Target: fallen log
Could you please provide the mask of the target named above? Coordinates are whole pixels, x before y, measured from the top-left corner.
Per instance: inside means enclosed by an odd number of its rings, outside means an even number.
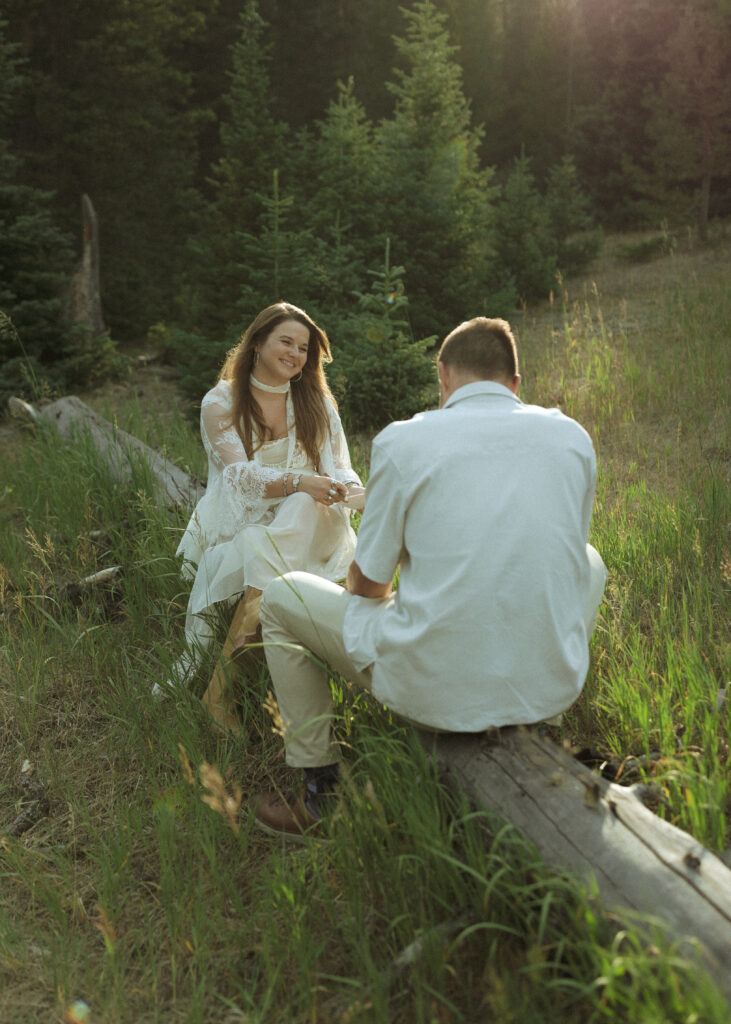
[[[663,924],[669,939],[678,941],[689,956],[699,952],[701,961],[721,989],[731,999],[731,872],[722,860],[678,828],[656,816],[641,802],[647,786],[623,787],[602,778],[536,730],[511,728],[476,735],[419,733],[421,740],[442,770],[478,806],[513,823],[538,849],[548,864],[595,882],[604,907],[648,916]],[[204,490],[200,484],[136,439],[113,427],[76,398],[66,397],[37,413],[28,406],[27,415],[52,423],[66,436],[85,427],[112,468],[129,473],[131,452],[147,459],[164,498],[190,508]]]
[[[725,994],[731,998],[731,872],[722,860],[677,827],[656,816],[642,801],[644,786],[623,787],[604,779],[574,759],[569,753],[533,729],[510,728],[476,735],[419,733],[420,739],[444,773],[464,791],[476,805],[513,823],[538,849],[546,862],[557,868],[568,870],[586,880],[594,879],[604,908],[651,916],[664,925],[669,938],[680,943],[684,953],[691,956],[698,950],[702,963]]]
[[[163,505],[172,505],[190,509],[205,492],[204,485],[132,435],[118,428],[92,409],[76,396],[66,396],[45,406],[39,410],[16,397],[9,400],[10,412],[16,416],[24,416],[37,424],[47,423],[55,427],[64,438],[71,438],[77,432],[87,433],[109,467],[115,480],[120,483],[127,483],[132,478],[134,465],[141,460],[147,464],[152,475],[157,498]]]

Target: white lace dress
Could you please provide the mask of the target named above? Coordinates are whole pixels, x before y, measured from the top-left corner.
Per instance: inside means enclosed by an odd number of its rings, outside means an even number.
[[[201,435],[208,458],[209,473],[206,493],[196,506],[176,552],[184,558],[183,573],[193,580],[186,618],[186,637],[189,648],[210,641],[210,630],[202,613],[218,602],[231,600],[249,586],[263,590],[270,581],[288,570],[305,570],[335,581],[343,578],[354,553],[356,538],[350,523],[350,511],[340,503],[329,508],[301,492],[285,497],[266,498],[264,493],[267,483],[280,480],[285,472],[321,473],[341,482],[361,484],[352,468],[345,436],[337,411],[330,409],[330,437],[321,445],[319,470],[312,466],[295,436],[294,411],[289,393],[286,400],[288,435],[283,439],[263,444],[249,460],[239,435],[231,423],[232,390],[228,381],[221,381],[203,398],[201,410]]]

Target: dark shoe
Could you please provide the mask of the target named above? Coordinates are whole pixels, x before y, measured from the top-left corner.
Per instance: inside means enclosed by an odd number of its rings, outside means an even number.
[[[305,808],[316,818],[322,818],[332,811],[336,798],[336,787],[339,776],[339,763],[331,763],[326,765],[314,767],[305,767],[304,772],[304,788],[303,797]]]
[[[307,808],[301,795],[294,797],[287,801],[276,792],[266,792],[258,797],[255,818],[256,825],[268,834],[281,837],[287,840],[303,842],[309,839],[322,839],[326,837],[322,821],[314,816]]]

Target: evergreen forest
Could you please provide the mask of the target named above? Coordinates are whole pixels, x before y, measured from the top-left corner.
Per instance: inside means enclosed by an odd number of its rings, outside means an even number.
[[[549,297],[558,280],[584,269],[601,248],[603,232],[686,224],[703,242],[713,220],[731,213],[731,6],[727,0],[423,0],[404,6],[382,0],[161,0],[2,0],[0,7],[0,308],[8,319],[0,337],[6,394],[46,380],[57,389],[115,372],[115,343],[151,337],[181,369],[183,391],[197,401],[231,345],[260,308],[283,297],[305,308],[329,331],[336,358],[330,377],[350,425],[368,430],[419,405],[424,393],[423,351],[467,315],[509,315],[518,306]],[[67,314],[65,295],[80,252],[81,196],[94,202],[101,235],[101,295],[107,335],[94,338]],[[385,353],[413,379],[413,394],[399,407],[397,384],[376,380],[380,401],[353,386],[383,365]]]

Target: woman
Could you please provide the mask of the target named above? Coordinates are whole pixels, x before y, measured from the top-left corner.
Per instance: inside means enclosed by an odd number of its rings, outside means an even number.
[[[261,311],[226,359],[217,384],[201,401],[201,432],[209,463],[208,490],[195,509],[177,551],[185,558],[184,571],[194,578],[187,611],[186,635],[189,651],[177,662],[170,685],[189,677],[212,634],[203,614],[215,604],[247,591],[239,605],[213,677],[203,701],[220,726],[236,729],[239,724],[233,710],[227,679],[228,658],[252,638],[258,623],[258,605],[262,590],[275,576],[300,568],[334,581],[344,576],[356,546],[348,509],[361,503],[363,489],[352,467],[336,404],[325,379],[323,364],[332,360],[327,336],[302,309],[282,301]]]

